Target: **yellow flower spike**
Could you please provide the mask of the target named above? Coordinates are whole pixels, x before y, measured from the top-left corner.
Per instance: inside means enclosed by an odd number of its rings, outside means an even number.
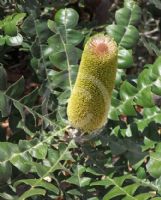
[[[111,97],[114,86],[116,74],[117,63],[118,49],[115,41],[110,37],[106,35],[102,34],[96,34],[88,40],[86,44],[83,52],[81,61],[76,81],[70,97],[68,103],[67,111],[68,119],[72,126],[79,129],[84,132],[92,132],[100,128],[107,122],[107,118],[109,109],[111,102]]]

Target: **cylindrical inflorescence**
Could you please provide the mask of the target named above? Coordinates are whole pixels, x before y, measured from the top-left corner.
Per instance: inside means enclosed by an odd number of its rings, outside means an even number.
[[[85,46],[82,56],[77,78],[70,97],[68,103],[67,111],[68,119],[72,126],[81,130],[85,132],[92,132],[100,128],[107,122],[107,118],[111,100],[112,91],[114,87],[115,79],[116,75],[117,63],[118,49],[115,41],[110,37],[106,35],[102,34],[96,34],[88,40]]]

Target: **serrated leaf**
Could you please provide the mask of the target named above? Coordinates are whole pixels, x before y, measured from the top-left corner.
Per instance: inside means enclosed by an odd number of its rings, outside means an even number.
[[[31,189],[23,193],[18,199],[19,200],[24,200],[28,198],[37,195],[35,196],[39,195],[42,195],[43,197],[46,193],[46,190],[42,189],[32,188]]]
[[[161,163],[160,152],[161,154],[161,149],[156,149],[156,152],[154,152],[150,153],[150,159],[146,166],[147,170],[150,174],[152,176],[155,178],[159,178],[161,175],[161,169],[160,167]]]
[[[29,152],[32,156],[33,157],[37,158],[38,159],[45,159],[45,158],[47,154],[48,145],[46,144],[40,144],[42,143],[38,144],[35,148],[34,146]]]
[[[135,105],[133,101],[133,99],[125,99],[127,100],[123,102],[119,107],[120,113],[128,116],[136,116],[136,112],[134,106]]]
[[[118,67],[122,69],[123,69],[131,67],[132,63],[133,65],[133,60],[132,51],[130,50],[123,49],[119,49],[118,56]]]
[[[152,81],[148,76],[150,72],[149,69],[144,69],[139,75],[137,82],[138,91],[139,90],[141,90],[145,88],[146,87],[148,87],[146,86],[152,83]]]
[[[137,89],[132,85],[128,82],[126,81],[125,80],[121,86],[120,91],[120,95],[122,100],[126,100],[130,98],[130,97],[134,97],[137,92]]]
[[[140,105],[144,107],[153,107],[154,105],[153,97],[151,91],[151,87],[148,87],[141,89],[141,92],[140,90],[137,96],[137,100],[136,100],[138,105]]]
[[[22,179],[18,181],[17,180],[14,184],[14,187],[16,187],[22,183],[24,183],[31,186],[36,187],[43,187],[45,189],[57,194],[59,194],[59,191],[57,187],[52,184],[47,182],[43,180],[37,179]]]
[[[152,73],[153,73],[158,76],[161,76],[161,56],[159,56],[154,63],[152,69]]]
[[[115,187],[111,190],[109,190],[111,191],[107,193],[103,198],[103,200],[108,200],[121,195],[125,195],[125,191],[124,190],[120,188]]]
[[[123,36],[122,37],[120,42],[120,46],[121,46],[127,49],[131,49],[138,41],[139,37],[139,33],[138,31],[134,26],[130,25],[126,28],[126,31],[125,31]]]
[[[17,154],[17,155],[15,154],[10,160],[11,163],[21,171],[24,173],[28,173],[30,171],[31,167],[31,163],[32,159],[29,155],[28,153],[23,153],[23,155]]]
[[[32,163],[32,170],[38,174],[40,178],[41,177],[45,177],[49,174],[46,173],[50,170],[50,167],[48,166],[43,165],[39,163],[33,162]],[[35,183],[36,185],[36,182]]]
[[[12,168],[10,163],[9,162],[10,157],[14,154],[12,153],[17,153],[19,151],[17,145],[15,144],[10,143],[6,142],[0,142],[0,175],[1,173],[0,179],[0,183],[4,183],[5,182],[9,179],[12,174]]]
[[[107,33],[114,38],[118,45],[126,49],[131,49],[137,42],[139,38],[139,33],[135,26],[139,21],[141,17],[141,12],[140,8],[137,4],[132,1],[130,1],[132,2],[127,4],[129,5],[124,4],[125,5],[124,8],[122,8],[116,11],[115,17],[116,21],[116,26],[115,24],[107,26],[106,29]],[[130,5],[132,6],[129,6]]]
[[[6,92],[6,93],[8,96],[13,98],[16,99],[20,97],[24,91],[24,77],[21,77],[21,78],[9,87],[8,88]]]
[[[127,26],[130,25],[136,25],[139,21],[141,17],[141,10],[139,6],[137,5],[133,5],[132,7],[128,8],[127,6],[118,10],[115,15],[116,23],[119,25]]]
[[[34,90],[22,98],[21,98],[20,102],[25,105],[30,107],[34,106],[36,99],[37,101],[38,93],[38,88],[35,88]]]
[[[84,169],[86,168],[80,165],[77,165],[74,171],[74,173],[71,177],[66,180],[68,182],[72,184],[76,185],[80,187],[83,187],[89,185],[89,184],[91,180],[91,178],[87,177],[82,177],[82,176],[86,169]]]

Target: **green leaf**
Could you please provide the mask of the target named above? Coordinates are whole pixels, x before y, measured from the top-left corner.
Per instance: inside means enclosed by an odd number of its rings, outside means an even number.
[[[72,184],[76,185],[80,187],[84,187],[88,185],[89,185],[89,184],[91,180],[91,178],[87,177],[82,177],[83,173],[86,171],[85,167],[81,166],[82,165],[77,165],[74,171],[74,173],[71,177],[66,180],[68,182]]]
[[[119,25],[127,26],[128,25],[136,25],[139,21],[141,18],[141,10],[139,6],[137,5],[133,5],[133,6],[129,8],[127,7],[122,8],[115,12],[117,13],[115,15],[116,23]]]
[[[124,0],[124,7],[128,7],[126,8],[131,9],[136,5],[137,5],[137,2],[134,0]]]
[[[67,193],[72,195],[76,197],[77,196],[82,196],[82,192],[81,194],[78,190],[75,189],[71,189],[73,190],[68,190],[68,192]],[[89,199],[88,198],[88,200],[89,200]]]
[[[24,183],[31,186],[36,187],[43,187],[43,188],[56,194],[59,194],[59,191],[57,187],[52,184],[47,182],[43,180],[35,179],[22,179],[20,180],[19,180],[14,183],[14,187],[16,187],[22,183]],[[36,186],[35,183],[35,182],[37,182]]]
[[[122,37],[120,42],[120,46],[125,47],[123,48],[129,49],[133,47],[137,42],[139,38],[139,33],[137,29],[133,26],[131,25],[129,25],[126,29],[126,31],[125,31],[123,36]]]
[[[64,47],[61,36],[59,35],[61,34],[56,34],[48,38],[48,43],[52,49],[53,52],[55,53],[60,52],[64,50]]]
[[[19,152],[18,147],[16,144],[14,144],[7,142],[0,142],[0,160],[1,162],[4,161],[8,160],[12,155],[14,153],[15,153]]]
[[[24,123],[25,121],[25,116],[24,107],[18,102],[14,101],[13,103],[15,107],[19,112],[21,114],[22,120]]]
[[[130,50],[123,49],[119,49],[118,56],[118,67],[122,69],[123,69],[131,67],[132,63],[133,65],[133,60],[132,51]]]
[[[120,43],[123,36],[125,32],[125,28],[123,26],[119,25],[111,24],[113,25],[108,25],[106,28],[107,33],[112,37],[113,37],[118,44]]]
[[[32,14],[31,16],[30,14],[24,21],[23,26],[22,24],[22,29],[24,33],[30,36],[34,36],[36,33],[35,28],[35,24],[33,18]]]
[[[143,115],[143,119],[138,120],[140,119],[138,119],[136,123],[137,123],[138,129],[141,131],[143,131],[145,127],[147,127],[148,124],[153,121],[157,123],[160,123],[161,117],[160,109],[159,111],[157,108],[158,107],[153,107],[151,108],[144,108]]]
[[[154,105],[153,97],[151,91],[151,87],[149,86],[150,87],[143,88],[140,90],[137,96],[137,104],[145,107],[153,107]]]
[[[125,80],[121,86],[120,91],[120,95],[122,100],[126,100],[130,98],[130,97],[134,97],[136,95],[137,91],[137,89],[132,85],[128,82],[126,81]]]
[[[23,38],[21,34],[19,33],[15,36],[11,37],[7,36],[9,37],[6,37],[6,44],[10,46],[14,46],[12,47],[17,46],[18,46],[22,44],[23,40]]]
[[[153,63],[152,73],[153,73],[158,76],[161,76],[161,56],[159,56],[156,60],[154,64]]]
[[[46,173],[50,168],[47,166],[40,164],[41,163],[32,162],[32,171],[36,172],[37,173],[39,177],[46,177],[47,176]],[[35,186],[36,184],[38,182],[35,182]],[[39,180],[38,181],[39,183]]]
[[[9,101],[6,96],[5,96],[3,92],[0,91],[0,109],[2,116],[3,117],[7,117],[9,115],[10,111]]]
[[[83,39],[84,37],[82,32],[80,31],[69,29],[67,29],[66,38],[68,44],[78,45]]]
[[[59,72],[52,70],[50,70],[48,74],[48,76],[50,83],[53,88],[59,87],[63,89],[67,89],[69,87],[70,89],[69,82],[69,74],[68,70],[66,70]],[[72,85],[74,85],[76,78],[78,70],[78,66],[74,65],[69,66],[71,67],[71,71],[70,78],[71,76]]]
[[[55,20],[58,24],[63,25],[67,28],[72,28],[76,26],[78,22],[79,16],[78,14],[74,9],[70,8],[64,8],[66,9],[61,9],[57,12],[55,16]]]
[[[13,21],[14,21],[16,25],[23,20],[26,15],[26,13],[15,13],[13,17]]]
[[[8,21],[4,21],[3,30],[4,28],[5,35],[7,35],[13,37],[17,35],[17,28],[15,22],[11,20],[12,21],[6,20]]]
[[[0,46],[3,46],[4,45],[6,40],[5,36],[0,35]]]
[[[60,52],[52,54],[51,54],[49,58],[50,58],[51,63],[55,65],[57,67],[62,70],[67,68],[67,66],[66,53],[64,52]]]
[[[118,10],[115,15],[116,23],[116,25],[114,24],[107,26],[106,29],[107,33],[114,38],[118,45],[126,49],[130,49],[134,47],[134,46],[137,42],[139,38],[139,33],[135,26],[139,21],[141,17],[141,12],[140,8],[137,4],[132,1],[131,6],[127,6],[125,2],[125,7]]]
[[[149,0],[149,3],[154,4],[156,8],[161,9],[161,2],[158,0]]]
[[[31,188],[31,189],[23,193],[18,199],[19,200],[24,200],[28,198],[37,195],[35,196],[40,195],[44,196],[46,194],[46,190],[42,189]]]
[[[14,144],[6,142],[0,142],[0,175],[1,173],[0,179],[0,183],[4,183],[5,182],[11,177],[12,173],[12,168],[10,163],[9,162],[9,158],[13,155],[11,154],[16,153],[18,152],[18,148],[16,144]]]
[[[10,163],[8,162],[6,162],[1,164],[1,161],[0,164],[0,175],[1,173],[0,178],[0,185],[7,182],[10,177],[11,177],[12,173],[12,167]]]
[[[34,106],[38,96],[38,88],[35,88],[33,91],[22,98],[21,99],[20,101],[21,103],[30,107]]]
[[[161,146],[159,143],[156,148],[156,151],[155,152],[151,152],[150,155],[150,159],[146,166],[147,170],[150,174],[152,176],[155,178],[159,178],[161,175],[161,167],[160,169],[161,164],[161,160],[160,156],[161,150]]]
[[[49,29],[53,32],[56,33],[56,23],[53,21],[49,19],[47,24]]]
[[[39,38],[36,38],[34,42],[32,43],[31,48],[31,52],[33,57],[37,58],[37,59],[41,57],[41,46],[38,45],[39,41]]]
[[[13,84],[7,89],[6,94],[10,97],[14,98],[15,99],[19,98],[23,93],[24,91],[24,83],[25,85],[24,77],[21,77],[20,79]]]
[[[47,154],[48,145],[44,144],[40,144],[42,143],[38,144],[35,148],[33,147],[29,152],[32,156],[33,157],[37,158],[38,159],[45,159],[45,158]]]
[[[59,151],[52,149],[48,149],[48,159],[52,164],[56,162],[57,159],[59,159]]]
[[[71,29],[73,28],[77,25],[78,21],[77,15],[76,11],[70,8],[68,9],[69,8],[66,9],[61,9],[56,13],[55,18],[55,22],[50,20],[48,22],[48,28],[56,34],[48,38],[48,42],[49,46],[50,50],[49,57],[50,61],[55,67],[59,69],[60,70],[49,70],[48,73],[48,77],[50,82],[50,86],[55,89],[61,88],[65,92],[66,89],[68,92],[65,94],[69,94],[69,88],[71,91],[75,81],[77,73],[77,65],[81,56],[81,50],[74,46],[78,45],[83,39],[84,35],[79,31]],[[60,120],[60,112],[58,111],[57,115],[60,121],[61,120],[62,121],[65,116],[63,111],[64,114],[62,115]],[[63,109],[64,110],[64,106]]]
[[[105,177],[105,179],[98,181],[94,181],[96,182],[91,183],[91,186],[96,185],[108,186],[115,185],[119,188],[129,176],[127,175],[128,176],[117,177],[114,179],[113,179],[110,177]]]
[[[116,11],[115,18],[117,24],[120,25],[127,26],[129,23],[129,19],[131,15],[131,10],[125,7],[123,8],[122,8]]]
[[[17,196],[13,196],[13,194],[11,197],[11,195],[4,192],[5,193],[0,193],[0,197],[1,197],[6,200],[13,200],[17,199]]]
[[[7,87],[7,75],[6,70],[2,67],[4,66],[0,66],[0,90],[5,90]]]
[[[145,197],[145,199],[149,199],[146,197],[149,197],[149,193],[147,196],[147,193],[142,193],[137,199],[134,195],[135,191],[140,187],[140,184],[138,183],[133,183],[129,185],[123,186],[123,185],[125,181],[126,180],[130,179],[130,176],[128,175],[124,175],[124,176],[112,178],[111,177],[107,177],[103,180],[93,182],[91,185],[92,186],[101,186],[110,187],[110,189],[107,193],[103,198],[103,200],[109,200],[115,197],[124,196],[122,199],[127,200],[131,200],[140,199],[142,195],[142,198]],[[115,186],[111,188],[110,186]]]
[[[72,65],[76,65],[78,62],[79,57],[80,59],[81,54],[80,50],[72,45],[66,45],[65,51],[64,51],[53,53],[49,56],[50,60],[52,63],[53,64],[57,67],[62,70],[67,69],[69,66],[70,68],[69,63],[72,63]],[[68,61],[67,59],[68,57]]]
[[[151,85],[151,81],[152,82],[150,78],[148,77],[150,72],[149,73],[149,69],[144,69],[140,74],[137,81],[137,86],[138,90],[142,90],[148,86],[149,85]]]
[[[21,22],[26,15],[25,13],[15,13],[6,17],[5,18],[3,21],[3,27],[5,34],[12,37],[17,35],[17,26],[19,22]]]
[[[152,86],[151,91],[152,89],[152,93],[157,94],[155,95],[161,96],[161,87],[160,89],[161,81],[161,77],[159,77],[154,83]]]
[[[10,160],[11,163],[21,171],[24,173],[28,173],[30,171],[31,167],[31,163],[32,159],[28,153],[27,151],[27,153],[23,153],[23,155],[17,154],[17,155],[15,154]]]
[[[135,105],[133,101],[133,99],[126,99],[126,101],[123,101],[121,105],[120,104],[119,109],[122,115],[123,114],[129,116],[135,116],[136,114],[136,112],[134,106]]]

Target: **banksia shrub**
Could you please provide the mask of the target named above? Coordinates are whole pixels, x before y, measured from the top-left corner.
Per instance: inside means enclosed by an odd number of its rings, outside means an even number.
[[[92,132],[100,128],[107,122],[107,118],[111,100],[112,91],[114,87],[115,79],[116,75],[117,59],[118,50],[115,41],[110,37],[106,35],[101,34],[97,34],[90,38],[86,44],[83,52],[81,61],[76,81],[70,98],[69,98],[67,110],[68,119],[72,126],[81,130],[84,132]]]

